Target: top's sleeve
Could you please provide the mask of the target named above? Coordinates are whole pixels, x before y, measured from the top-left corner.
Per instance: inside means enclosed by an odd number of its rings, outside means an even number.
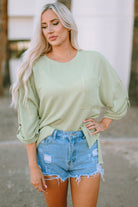
[[[36,142],[38,138],[39,132],[39,112],[38,114],[39,108],[39,99],[35,86],[35,85],[33,74],[33,72],[29,78],[27,85],[28,87],[28,92],[26,104],[23,103],[23,101],[25,93],[24,87],[20,87],[19,89],[18,104],[18,121],[19,125],[17,133],[17,138],[22,142],[26,144],[28,144]]]
[[[130,105],[130,103],[127,90],[125,88],[121,80],[118,75],[114,69],[111,65],[103,55],[100,55],[100,67],[99,78],[100,76],[99,85],[99,94],[100,100],[104,107],[106,107],[105,111],[104,112],[104,118],[108,118],[117,120],[120,119],[125,116],[126,113],[128,108]]]

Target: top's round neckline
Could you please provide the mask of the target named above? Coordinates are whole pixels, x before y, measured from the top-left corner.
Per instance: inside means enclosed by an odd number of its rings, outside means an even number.
[[[82,50],[77,50],[77,52],[75,56],[76,57],[74,57],[70,60],[66,62],[62,62],[54,60],[48,57],[46,54],[44,55],[47,60],[54,63],[61,64],[68,64],[74,62],[77,58],[79,54],[79,52]]]

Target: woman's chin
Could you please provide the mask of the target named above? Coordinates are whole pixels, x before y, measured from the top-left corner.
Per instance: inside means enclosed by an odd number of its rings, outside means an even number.
[[[52,46],[58,46],[62,43],[59,43],[59,42],[55,40],[56,41],[51,41],[48,43]]]

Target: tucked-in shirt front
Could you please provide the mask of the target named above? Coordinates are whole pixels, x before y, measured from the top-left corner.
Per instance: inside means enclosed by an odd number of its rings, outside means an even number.
[[[26,105],[23,104],[23,100],[25,92],[23,86],[19,87],[18,110],[18,116],[19,126],[17,136],[22,142],[27,144],[37,142],[37,145],[45,138],[51,135],[55,129],[67,131],[75,131],[82,130],[86,137],[89,146],[90,148],[97,139],[98,141],[99,159],[99,163],[103,163],[99,139],[99,133],[94,135],[89,134],[94,130],[89,130],[85,125],[84,120],[88,118],[98,118],[102,108],[105,108],[103,117],[113,119],[121,119],[126,113],[129,106],[129,101],[127,92],[121,80],[111,65],[103,55],[96,51],[92,51],[78,50],[76,56],[70,61],[64,63],[52,60],[45,55],[42,56],[33,64],[32,73],[28,81],[28,92]]]

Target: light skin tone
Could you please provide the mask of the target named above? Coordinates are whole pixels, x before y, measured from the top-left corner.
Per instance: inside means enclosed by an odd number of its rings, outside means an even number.
[[[73,48],[69,40],[69,32],[70,30],[64,27],[59,19],[59,17],[50,9],[48,10],[42,14],[41,23],[42,27],[42,31],[44,36],[51,45],[52,47],[52,51],[46,55],[48,56],[48,57],[56,61],[63,62],[67,62],[74,58],[76,56],[77,50]],[[50,39],[50,37],[55,37],[55,39]]]
[[[48,181],[47,178],[52,178],[49,176],[44,176],[42,172],[38,166],[36,156],[36,142],[31,144],[26,144],[26,146],[30,171],[30,176],[31,182],[35,189],[39,191],[44,193],[44,196],[46,201],[47,207],[67,207],[67,199],[68,179],[64,182],[58,181],[52,175],[53,179]],[[58,16],[50,9],[43,13],[41,19],[42,31],[44,36],[51,45],[53,50],[46,55],[50,58],[56,61],[61,62],[68,62],[76,56],[77,50],[73,48],[70,42],[69,37],[69,30],[64,27],[60,21]],[[100,182],[100,174],[97,174],[97,176],[91,176],[87,179],[85,176],[81,176],[81,180],[78,185],[75,178],[70,178],[71,190],[73,206],[76,207],[96,207],[98,197]],[[107,129],[112,121],[112,119],[104,118],[99,122],[94,119],[87,119],[83,121],[87,124],[85,125],[89,130],[94,129],[96,130],[91,134],[95,134],[101,132]]]

